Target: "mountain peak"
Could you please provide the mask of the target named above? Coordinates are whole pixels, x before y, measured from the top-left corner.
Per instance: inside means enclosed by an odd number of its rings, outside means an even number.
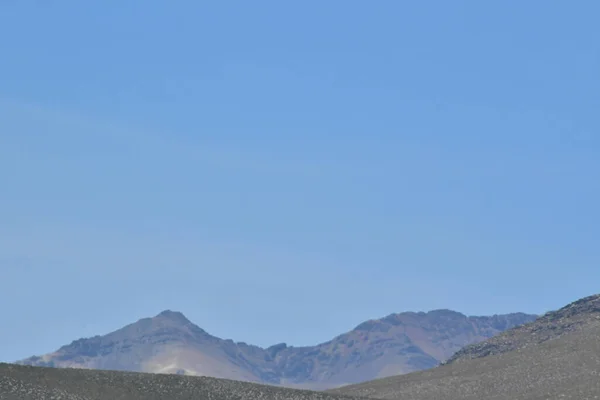
[[[465,314],[461,313],[460,312],[448,309],[435,309],[427,312],[427,315],[435,317],[440,317],[459,318],[466,318]]]
[[[161,312],[154,317],[155,320],[167,320],[183,324],[191,324],[190,320],[186,318],[184,314],[178,311],[174,311],[168,309]]]
[[[438,318],[436,314],[418,313],[395,314],[391,317],[367,321],[356,328],[329,341],[314,346],[294,347],[281,343],[266,348],[225,340],[212,336],[191,322],[179,311],[165,309],[154,316],[144,318],[106,335],[76,341],[52,353],[22,361],[23,364],[44,366],[92,368],[210,376],[280,385],[300,385],[305,388],[322,389],[340,385],[433,367],[465,345],[487,339],[500,331],[494,321],[482,320],[470,321],[466,318]],[[450,311],[438,311],[443,315],[456,315]],[[501,328],[514,326],[506,323]]]

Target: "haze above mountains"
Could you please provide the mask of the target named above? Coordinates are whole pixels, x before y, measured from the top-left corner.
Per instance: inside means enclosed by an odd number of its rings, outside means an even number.
[[[291,347],[283,343],[265,348],[215,337],[191,322],[180,312],[167,310],[151,318],[145,318],[106,335],[76,340],[52,353],[23,360],[19,364],[38,366],[66,367],[207,376],[299,388],[324,389],[431,368],[446,360],[466,345],[480,342],[508,329],[534,320],[537,316],[521,313],[491,316],[469,317],[455,311],[445,310],[391,314],[384,318],[367,321],[325,343],[306,347]]]

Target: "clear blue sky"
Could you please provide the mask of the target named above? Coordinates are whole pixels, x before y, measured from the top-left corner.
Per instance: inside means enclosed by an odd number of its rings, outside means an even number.
[[[598,2],[508,1],[300,1],[28,1],[0,1],[0,302],[2,309],[0,360],[8,361],[51,351],[76,338],[102,334],[166,309],[179,310],[213,335],[265,346],[281,341],[300,346],[324,341],[366,320],[397,312],[447,308],[480,315],[518,311],[541,313],[600,290],[600,31]]]

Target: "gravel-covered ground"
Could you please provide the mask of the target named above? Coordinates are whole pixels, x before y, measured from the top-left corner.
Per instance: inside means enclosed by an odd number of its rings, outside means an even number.
[[[583,328],[540,343],[533,343],[529,346],[500,354],[458,362],[425,371],[368,382],[328,391],[332,393],[387,399],[416,400],[583,400],[600,399],[600,319],[589,323]]]
[[[160,374],[146,374],[125,372],[35,367],[10,364],[0,364],[0,400],[205,400],[320,400],[350,399],[350,397],[319,392],[303,391],[221,379]]]

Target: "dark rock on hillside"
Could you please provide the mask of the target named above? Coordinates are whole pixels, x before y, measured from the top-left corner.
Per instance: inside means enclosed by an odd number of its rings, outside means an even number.
[[[600,318],[600,295],[593,295],[574,302],[556,311],[550,312],[532,322],[515,329],[512,329],[500,334],[489,340],[467,346],[452,356],[446,363],[453,363],[468,359],[479,358],[525,348],[534,344],[541,343],[581,329],[588,324]]]

